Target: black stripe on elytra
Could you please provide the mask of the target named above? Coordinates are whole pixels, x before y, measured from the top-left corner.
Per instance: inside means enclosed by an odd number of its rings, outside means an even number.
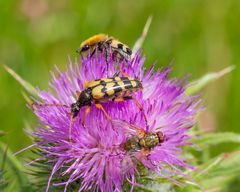
[[[117,44],[118,49],[123,49],[123,44],[119,43],[120,44]]]
[[[129,78],[127,77],[120,77],[122,81],[129,81]]]
[[[101,90],[102,93],[106,93],[107,89],[106,87],[103,87]]]
[[[116,76],[113,81],[117,82],[122,81],[129,81],[129,78],[125,76],[122,77]]]
[[[105,86],[106,86],[107,83],[103,80],[100,80],[100,85]]]
[[[137,80],[136,83],[137,83],[136,87],[139,88],[143,88],[142,83],[141,82]]]
[[[103,42],[101,41],[102,42],[98,42],[97,45],[97,49],[102,52],[104,47],[103,46]]]
[[[125,80],[127,81],[123,81],[125,89],[132,89],[133,87],[133,86],[130,80]]]
[[[116,45],[118,46],[116,47],[111,46],[112,50],[115,50],[117,54],[118,53],[120,56],[124,57],[124,54],[128,54],[126,55],[131,56],[132,52],[132,51],[129,47],[125,46],[127,45],[121,44],[120,43]]]
[[[109,46],[111,44],[113,39],[111,38],[109,38],[105,43]]]
[[[110,79],[113,81],[107,82],[101,79],[97,79],[93,81],[99,81],[99,83],[91,87],[88,87],[92,89],[93,89],[101,85],[104,86],[106,86],[108,82],[109,83],[114,83],[116,80],[113,78],[108,78],[106,79]]]
[[[121,92],[122,92],[123,89],[122,88],[116,81],[113,87],[115,89],[113,89],[115,94]]]
[[[132,54],[132,50],[131,49],[127,47],[126,50],[127,54],[130,55]]]

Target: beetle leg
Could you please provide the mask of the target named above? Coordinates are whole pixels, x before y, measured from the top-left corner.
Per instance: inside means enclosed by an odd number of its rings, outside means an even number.
[[[80,56],[82,59],[83,57],[83,55],[81,51]]]
[[[120,71],[121,74],[125,77],[130,77],[127,73]]]
[[[144,113],[142,105],[141,105],[135,97],[131,96],[134,101],[138,107],[139,109],[143,114],[144,119],[146,123],[146,126],[148,132],[148,121],[145,113]]]
[[[76,91],[77,97],[79,97],[81,93],[80,91]],[[85,82],[84,83],[85,85]]]
[[[127,100],[125,98],[121,97],[117,98],[113,98],[112,102],[113,101],[116,102],[121,102]]]
[[[143,111],[142,105],[141,105],[135,97],[131,96],[123,96],[125,97],[114,98],[113,101],[116,102],[121,102],[126,100],[130,100],[133,99],[136,104],[141,112],[143,113],[143,116],[146,123],[147,128],[148,130],[148,123],[147,118],[144,112]]]
[[[87,116],[90,111],[91,105],[90,105],[86,107],[83,119],[82,120],[82,125],[84,126],[85,121]]]
[[[104,55],[107,67],[106,68],[107,73],[107,77],[109,77],[109,64],[108,57],[109,59],[108,51],[109,47],[108,47],[103,43],[102,42],[101,46],[100,46],[102,51],[100,52],[104,51]]]
[[[92,54],[91,52],[90,57],[93,57],[94,53],[95,53],[97,48],[95,48],[94,50],[93,48]]]
[[[115,77],[118,77],[120,73],[119,71],[117,72],[113,75],[113,79]]]
[[[121,71],[119,71],[115,73],[113,77],[119,76],[120,73],[123,77],[132,77],[130,76],[126,73]]]
[[[112,122],[110,117],[103,107],[100,103],[95,103],[96,107],[102,110],[105,115],[110,122]]]
[[[84,88],[87,88],[88,87],[88,83],[90,83],[86,80],[84,80]]]
[[[116,72],[113,76],[114,77],[120,76],[118,75],[121,74],[125,77],[130,77],[127,73],[120,71]]]

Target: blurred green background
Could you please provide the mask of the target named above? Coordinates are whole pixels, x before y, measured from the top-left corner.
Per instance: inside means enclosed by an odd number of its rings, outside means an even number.
[[[194,80],[211,71],[218,71],[232,64],[237,67],[232,73],[209,85],[202,93],[207,109],[199,116],[201,128],[205,131],[229,131],[240,132],[240,123],[239,119],[240,109],[240,70],[238,66],[240,62],[240,27],[239,23],[240,13],[240,1],[227,1],[223,0],[215,1],[200,0],[164,1],[152,0],[146,1],[142,0],[134,1],[125,0],[113,1],[102,1],[96,0],[92,1],[64,0],[53,1],[43,0],[0,0],[0,64],[4,64],[12,68],[25,79],[35,85],[46,90],[50,76],[49,70],[55,71],[54,64],[59,66],[62,71],[68,62],[68,54],[73,60],[77,55],[75,51],[83,40],[97,33],[106,33],[112,35],[132,47],[139,36],[149,15],[153,15],[153,20],[143,47],[143,52],[146,57],[146,67],[157,61],[157,67],[166,66],[174,59],[172,76],[182,77],[187,74],[191,74],[190,80]],[[0,112],[1,116],[0,129],[5,131],[6,135],[0,139],[6,143],[12,151],[18,151],[32,142],[23,130],[27,126],[26,122],[32,126],[36,121],[35,117],[27,107],[21,93],[22,87],[0,66]],[[232,151],[236,146],[232,144],[219,147],[211,152],[212,155],[225,151]]]

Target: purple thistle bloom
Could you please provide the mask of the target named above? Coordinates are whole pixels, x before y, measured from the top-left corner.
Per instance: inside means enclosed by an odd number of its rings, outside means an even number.
[[[147,131],[143,115],[133,100],[129,100],[122,102],[107,102],[102,104],[109,115],[113,120],[121,120],[142,128],[147,132],[153,132],[162,131],[165,136],[164,142],[150,150],[148,155],[139,157],[139,152],[130,154],[122,148],[123,144],[131,134],[130,130],[123,133],[121,127],[112,125],[103,113],[93,104],[85,122],[85,126],[82,126],[81,121],[85,112],[85,107],[82,108],[76,118],[72,123],[72,142],[69,141],[70,112],[70,108],[58,106],[47,106],[37,107],[34,112],[40,120],[39,127],[34,133],[38,147],[45,153],[44,158],[48,159],[53,165],[46,189],[47,192],[49,187],[63,185],[66,191],[71,184],[75,181],[80,181],[78,188],[79,191],[88,191],[86,190],[107,192],[114,191],[122,191],[124,181],[128,181],[133,187],[136,183],[137,164],[132,158],[133,155],[146,167],[161,176],[170,178],[172,176],[166,176],[162,173],[166,166],[171,168],[179,174],[181,174],[179,167],[193,168],[180,158],[181,152],[181,147],[189,144],[188,139],[187,130],[192,127],[195,121],[195,116],[199,108],[199,100],[189,96],[184,93],[185,89],[184,81],[178,81],[175,79],[167,79],[170,69],[168,68],[154,72],[154,65],[148,70],[143,68],[144,60],[139,54],[127,64],[120,63],[120,71],[141,80],[144,89],[133,94],[134,96],[143,107],[143,110],[147,117],[149,127]],[[76,91],[80,91],[84,89],[84,81],[89,81],[105,77],[111,77],[117,72],[114,68],[115,64],[110,58],[108,62],[109,70],[106,72],[106,60],[104,55],[96,57],[89,57],[81,59],[81,65],[76,61],[74,65],[69,58],[70,64],[66,72],[62,73],[57,68],[58,78],[52,72],[52,80],[49,85],[52,89],[47,92],[41,90],[39,95],[42,104],[63,104],[69,106],[76,101],[77,97]],[[59,183],[52,183],[54,177],[63,177],[68,179]],[[125,127],[124,130],[129,130]]]

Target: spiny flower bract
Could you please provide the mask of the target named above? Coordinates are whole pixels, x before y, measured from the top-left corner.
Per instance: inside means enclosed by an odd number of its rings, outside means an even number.
[[[122,148],[123,144],[132,133],[123,133],[121,128],[110,123],[102,111],[97,108],[93,104],[83,127],[81,122],[85,112],[84,106],[72,124],[72,141],[69,142],[70,108],[58,106],[44,106],[35,108],[34,112],[39,119],[39,123],[38,127],[33,134],[36,139],[37,145],[45,155],[41,158],[46,158],[52,166],[52,170],[47,183],[46,190],[53,186],[63,185],[66,192],[73,182],[79,182],[77,190],[82,191],[100,191],[104,192],[117,191],[122,191],[125,180],[133,186],[136,184],[137,162],[141,162],[145,167],[164,177],[170,177],[163,174],[166,165],[180,174],[179,167],[193,168],[180,159],[181,151],[181,147],[189,144],[187,140],[189,137],[186,132],[194,123],[194,118],[198,109],[198,100],[185,94],[185,87],[184,80],[178,81],[175,79],[167,79],[170,71],[169,67],[163,70],[158,70],[154,73],[154,65],[149,70],[143,69],[144,59],[138,54],[133,58],[127,64],[123,62],[117,67],[115,63],[110,56],[108,60],[103,55],[81,58],[80,63],[76,60],[74,64],[69,58],[70,63],[65,72],[60,72],[57,68],[57,76],[52,72],[52,80],[48,85],[52,88],[48,91],[40,91],[39,96],[42,104],[63,104],[69,106],[77,100],[77,91],[84,90],[84,82],[107,77],[111,77],[118,71],[140,80],[143,86],[143,90],[135,93],[133,95],[143,107],[143,111],[147,116],[149,128],[147,128],[143,115],[133,100],[129,100],[121,102],[109,102],[101,103],[112,119],[121,120],[135,125],[140,127],[146,131],[156,132],[160,130],[165,134],[165,140],[161,145],[154,147],[147,156],[143,155],[139,157],[140,152],[129,153]],[[54,178],[61,178],[65,178],[60,182],[55,182]]]

